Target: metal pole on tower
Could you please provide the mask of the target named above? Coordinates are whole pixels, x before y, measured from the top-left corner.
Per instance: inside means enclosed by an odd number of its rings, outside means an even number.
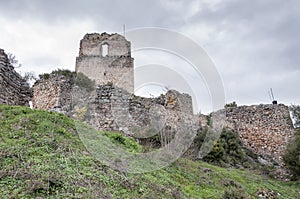
[[[270,92],[272,97],[272,100],[274,100],[274,97],[272,88],[270,88]]]
[[[125,38],[125,28],[126,28],[124,23],[123,26],[123,35]]]
[[[268,93],[270,101],[273,101],[271,94],[271,92],[269,90]]]
[[[272,88],[270,88],[270,92],[273,102],[272,100],[272,104],[276,105],[278,103],[277,100],[275,100]]]

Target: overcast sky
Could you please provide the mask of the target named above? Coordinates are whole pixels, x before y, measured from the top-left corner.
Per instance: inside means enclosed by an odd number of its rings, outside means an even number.
[[[253,104],[270,103],[268,91],[272,87],[276,98],[280,103],[291,104],[300,104],[300,87],[299,83],[300,71],[300,0],[228,0],[224,1],[216,0],[179,1],[173,0],[121,0],[117,1],[85,0],[53,0],[49,1],[35,0],[0,0],[0,47],[6,51],[14,54],[23,66],[20,70],[25,71],[34,71],[38,73],[49,72],[54,69],[60,68],[75,69],[75,58],[78,54],[80,39],[88,32],[106,32],[111,33],[115,32],[122,33],[122,25],[126,24],[127,30],[145,27],[158,27],[171,29],[185,35],[193,40],[205,50],[215,64],[223,81],[227,102],[237,101],[238,105],[247,104]],[[200,111],[208,112],[210,104],[205,107],[204,99],[197,97]],[[141,53],[137,53],[135,59],[137,63],[144,57]]]

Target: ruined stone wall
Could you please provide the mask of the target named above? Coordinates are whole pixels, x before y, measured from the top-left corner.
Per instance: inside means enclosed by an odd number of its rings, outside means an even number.
[[[39,80],[33,85],[34,94],[32,100],[34,108],[39,109],[61,112],[77,119],[82,120],[100,130],[119,131],[125,134],[132,135],[150,125],[151,121],[155,120],[159,121],[163,117],[164,122],[160,125],[167,127],[170,134],[174,134],[178,127],[180,120],[184,114],[194,118],[197,123],[197,117],[193,115],[192,108],[192,100],[190,96],[186,94],[181,94],[176,91],[169,91],[168,93],[157,98],[145,98],[134,95],[122,89],[117,87],[110,83],[96,86],[98,87],[93,91],[88,91],[79,87],[73,83],[69,77],[51,74],[49,78]],[[198,122],[196,126],[201,126]]]
[[[257,154],[262,156],[266,160],[270,161],[274,161],[279,164],[283,163],[282,162],[282,156],[285,150],[287,143],[291,138],[294,134],[294,128],[293,128],[289,112],[288,107],[282,104],[277,105],[268,105],[262,105],[242,106],[234,108],[226,108],[226,120],[228,126],[238,131],[239,136],[244,144],[246,146],[253,150]]]
[[[60,75],[56,75],[50,74],[49,78],[43,78],[37,81],[33,86],[33,91],[32,104],[34,109],[48,110],[66,113],[70,110],[71,106],[71,96],[72,82],[70,78]]]
[[[182,118],[190,118],[190,123],[197,124],[200,130],[202,126],[209,125],[213,122],[209,117],[202,115],[195,117],[193,113],[191,96],[185,94],[181,94],[175,91],[169,91],[168,93],[157,98],[144,98],[133,95],[134,87],[134,82],[133,59],[131,56],[131,46],[129,41],[119,34],[95,33],[91,34],[86,34],[80,43],[79,55],[76,59],[76,73],[80,72],[96,82],[97,87],[93,92],[88,92],[77,87],[66,77],[51,77],[37,82],[33,87],[34,91],[33,104],[34,108],[63,112],[70,116],[80,119],[101,130],[120,131],[126,134],[134,133],[135,129],[144,128],[154,121],[165,118],[164,124],[156,123],[158,126],[164,126],[164,130],[171,136],[177,131]],[[229,127],[236,130],[244,145],[267,160],[276,162],[282,164],[282,155],[285,149],[287,143],[294,133],[289,115],[288,108],[283,105],[259,105],[257,106],[243,106],[235,108],[228,108],[219,112],[226,112],[226,121],[222,121]],[[104,50],[103,46],[107,46],[107,54],[103,55]]]
[[[92,118],[90,122],[92,126],[96,126],[101,130],[120,131],[126,134],[131,133],[135,127],[143,129],[148,125],[150,125],[151,120],[155,120],[155,118],[163,118],[164,124],[161,125],[167,126],[175,132],[182,114],[193,116],[191,105],[192,104],[191,97],[185,94],[181,94],[176,91],[168,91],[166,95],[163,95],[157,98],[147,98],[136,96],[125,91],[110,84],[99,85],[96,92],[95,102],[88,104],[92,105]]]
[[[30,98],[32,93],[28,83],[15,71],[13,66],[10,64],[7,56],[4,51],[5,50],[0,49],[0,104],[16,105],[29,106],[29,104]]]
[[[69,78],[62,76],[51,76],[47,79],[39,80],[33,87],[34,91],[33,104],[34,108],[62,112],[72,117],[82,120],[100,130],[119,131],[129,135],[135,134],[134,129],[144,129],[153,121],[165,118],[162,131],[166,132],[172,137],[177,130],[183,115],[188,115],[194,123],[200,129],[212,121],[206,115],[194,116],[192,110],[192,101],[190,96],[185,94],[181,94],[176,91],[169,91],[166,95],[162,95],[157,98],[145,98],[134,95],[110,83],[106,84],[98,85],[94,91],[88,92],[75,86]],[[277,105],[262,105],[244,106],[233,108],[229,108],[220,111],[226,114],[226,126],[236,130],[244,145],[269,162],[278,164],[282,164],[282,157],[287,143],[293,135],[294,131],[287,106],[281,104]],[[146,135],[139,135],[142,137]]]
[[[108,56],[131,56],[130,42],[126,40],[123,36],[116,33],[114,34],[110,34],[103,32],[105,33],[100,34],[98,33],[86,34],[82,40],[80,42],[80,47],[79,56],[101,56],[102,54],[102,50],[101,46],[105,44],[109,45],[108,46]]]
[[[122,36],[118,34],[112,34],[102,33],[103,34],[94,33],[92,34],[86,34],[80,43],[79,55],[76,59],[76,72],[81,72],[93,80],[95,80],[96,84],[105,84],[111,82],[115,85],[128,91],[133,94],[134,78],[133,63],[133,59],[131,56],[131,43]],[[103,45],[108,47],[107,55],[102,55]]]

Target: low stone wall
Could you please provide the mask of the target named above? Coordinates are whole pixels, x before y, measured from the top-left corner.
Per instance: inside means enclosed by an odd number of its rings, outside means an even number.
[[[7,56],[4,51],[5,50],[0,49],[0,104],[16,105],[29,106],[29,103],[32,93],[28,83],[15,71],[13,66],[11,65]]]
[[[289,112],[288,107],[282,104],[277,105],[273,105],[262,105],[242,106],[234,108],[226,108],[226,114],[227,126],[234,129],[238,132],[240,138],[244,144],[257,154],[262,156],[262,158],[268,161],[274,161],[279,164],[282,164],[282,156],[286,148],[288,142],[293,136],[295,132],[292,123]]]

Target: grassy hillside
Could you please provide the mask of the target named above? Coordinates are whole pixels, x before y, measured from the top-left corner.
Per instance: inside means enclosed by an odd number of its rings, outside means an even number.
[[[256,175],[247,170],[225,169],[199,161],[195,162],[182,158],[166,168],[158,171],[138,175],[121,173],[113,170],[94,159],[84,147],[77,134],[73,120],[61,114],[32,110],[28,108],[0,105],[0,198],[223,198],[253,198],[257,198],[258,192],[265,193],[281,198],[299,198],[300,185],[297,183],[276,181],[262,176]],[[122,138],[120,143],[132,151],[140,150],[140,146],[132,140],[115,133],[106,133],[107,137],[115,142]]]

